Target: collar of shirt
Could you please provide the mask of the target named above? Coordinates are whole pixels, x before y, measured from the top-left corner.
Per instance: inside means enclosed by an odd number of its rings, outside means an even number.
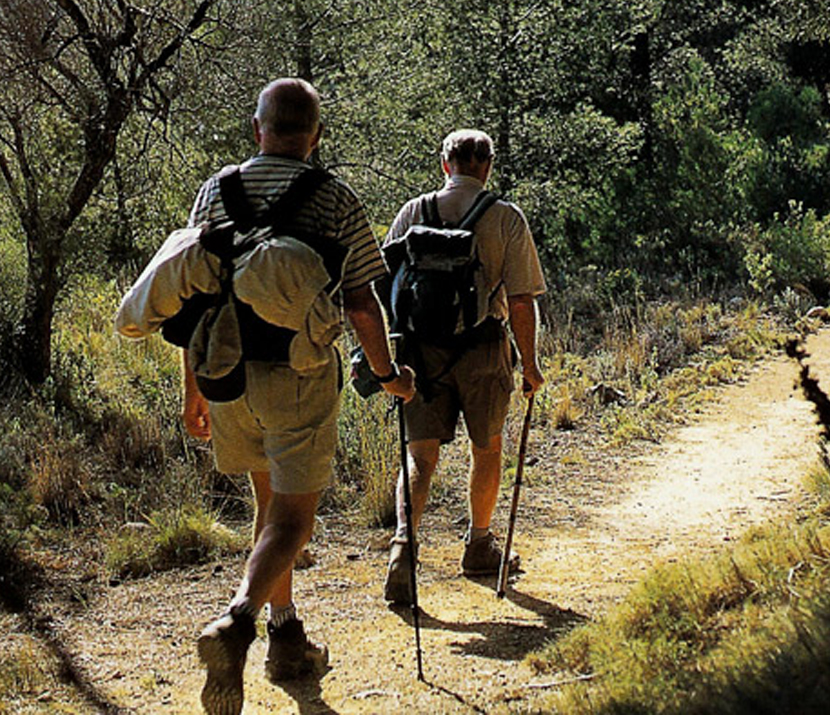
[[[444,189],[448,191],[456,188],[461,189],[466,188],[470,189],[474,188],[479,191],[484,188],[484,184],[478,179],[469,175],[458,174],[447,177]]]
[[[301,167],[309,167],[310,163],[295,158],[274,154],[259,153],[251,157],[247,163],[251,164],[260,163],[267,163],[278,164]]]

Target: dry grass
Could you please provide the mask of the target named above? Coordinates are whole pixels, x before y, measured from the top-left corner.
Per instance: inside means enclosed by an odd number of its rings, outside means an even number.
[[[161,512],[151,515],[146,522],[139,522],[125,525],[106,545],[106,565],[108,572],[117,578],[140,577],[161,571],[202,562],[225,555],[242,552],[248,546],[248,537],[239,535],[217,522],[215,515],[189,506],[180,510],[169,512]]]
[[[830,686],[830,602],[826,595],[830,580],[830,525],[826,524],[824,506],[801,524],[759,527],[750,531],[736,547],[700,562],[689,561],[658,567],[636,586],[622,604],[599,621],[580,628],[528,661],[536,669],[565,677],[589,673],[592,679],[565,687],[549,700],[550,711],[583,714],[631,712],[761,714],[793,715],[823,712]],[[826,496],[830,478],[825,470],[818,470],[809,478]]]

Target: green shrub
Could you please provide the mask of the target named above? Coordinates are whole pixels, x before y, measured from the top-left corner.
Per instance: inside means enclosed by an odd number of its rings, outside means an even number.
[[[590,676],[590,680],[567,686],[549,700],[550,711],[579,714],[649,712],[689,715],[717,712],[732,715],[813,715],[824,711],[830,689],[830,605],[827,595],[830,573],[830,529],[822,518],[812,517],[798,525],[771,525],[752,528],[736,546],[704,560],[662,565],[650,572],[619,606],[598,621],[581,627],[528,660],[538,670]],[[822,485],[820,493],[826,495],[827,469],[810,476],[813,483]]]
[[[127,524],[107,543],[105,561],[108,571],[117,578],[146,576],[152,573],[203,562],[227,554],[239,553],[247,547],[248,540],[218,523],[215,515],[193,507],[185,507],[181,510],[156,512],[149,517],[146,523]]]
[[[395,488],[400,461],[400,441],[398,430],[397,413],[390,411],[391,399],[383,392],[366,399],[360,397],[350,385],[346,385],[342,397],[341,411],[338,423],[339,440],[335,464],[337,483],[335,491],[340,490],[341,494],[327,497],[343,503],[347,498],[341,492],[346,491],[359,496],[360,510],[366,523],[373,526],[389,526],[395,521]]]

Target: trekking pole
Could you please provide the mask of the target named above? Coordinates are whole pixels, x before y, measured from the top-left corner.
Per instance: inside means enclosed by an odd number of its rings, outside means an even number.
[[[409,469],[403,402],[403,398],[397,397],[395,401],[397,406],[401,449],[401,469],[404,504],[409,552],[410,570],[410,583],[412,595],[411,607],[415,632],[417,669],[419,681],[425,682],[422,665],[422,654],[420,638],[420,617],[417,594],[417,584],[416,569],[417,559],[415,549],[415,541],[412,520],[412,500],[410,488]]]
[[[518,458],[507,534],[500,564],[498,579],[497,598],[503,598],[506,590],[509,568],[509,561],[517,513],[529,431],[534,398],[532,393],[529,398],[524,418],[520,442]]]

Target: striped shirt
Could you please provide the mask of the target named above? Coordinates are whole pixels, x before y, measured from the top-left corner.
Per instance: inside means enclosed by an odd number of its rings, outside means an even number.
[[[311,234],[334,241],[351,250],[345,265],[342,289],[346,291],[366,286],[386,273],[386,267],[376,240],[370,226],[364,206],[351,188],[339,178],[332,178],[321,186],[302,206],[289,223],[281,228],[280,232],[290,236],[293,231]],[[260,154],[243,163],[240,169],[246,196],[256,213],[263,211],[285,191],[299,174],[309,168],[309,164],[298,160],[270,155]],[[218,175],[214,175],[201,186],[190,215],[189,226],[196,226],[207,221],[221,221],[228,218],[220,195]]]

